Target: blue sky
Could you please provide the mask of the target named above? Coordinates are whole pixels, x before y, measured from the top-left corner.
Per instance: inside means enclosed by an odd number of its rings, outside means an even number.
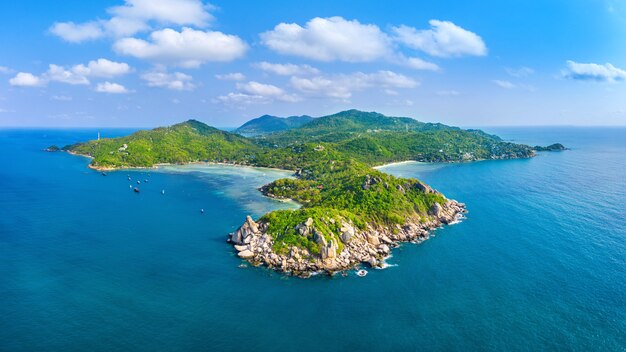
[[[236,126],[261,114],[318,116],[353,108],[462,126],[513,125],[626,125],[626,3],[612,0],[482,1],[271,1],[131,0],[103,1],[3,1],[0,6],[0,126],[119,126],[142,127],[164,125],[195,118],[216,126]]]

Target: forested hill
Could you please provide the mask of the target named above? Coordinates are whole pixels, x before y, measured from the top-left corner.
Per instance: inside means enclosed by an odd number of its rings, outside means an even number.
[[[182,163],[200,161],[236,163],[250,165],[282,167],[288,169],[298,168],[299,153],[313,148],[324,149],[333,153],[337,159],[353,160],[370,166],[388,162],[407,160],[430,161],[466,161],[484,159],[501,159],[530,157],[535,154],[531,146],[505,142],[496,136],[490,135],[478,130],[466,130],[437,123],[426,123],[404,117],[389,117],[378,113],[349,110],[340,113],[312,119],[301,126],[248,138],[235,133],[222,131],[195,120],[191,120],[168,127],[162,127],[147,131],[140,131],[125,137],[98,140],[66,146],[65,150],[93,157],[92,166],[101,168],[146,167],[161,163]],[[253,120],[258,127],[265,121],[271,125],[277,118],[268,116]],[[290,119],[292,126],[309,117],[296,117]],[[307,161],[315,157],[316,153],[307,155]],[[269,125],[259,127],[267,130]]]
[[[234,132],[246,136],[251,136],[265,134],[299,127],[313,120],[313,118],[307,115],[297,116],[292,116],[284,118],[268,115],[263,115],[263,116],[250,120],[235,130]]]
[[[188,121],[167,127],[161,127],[146,131],[139,131],[128,136],[116,138],[108,138],[70,145],[63,148],[71,152],[93,157],[92,166],[104,168],[135,167],[147,167],[162,163],[183,163],[208,160],[213,161],[226,161],[243,158],[247,151],[252,151],[257,149],[256,145],[248,139],[239,135],[220,130],[195,120]]]

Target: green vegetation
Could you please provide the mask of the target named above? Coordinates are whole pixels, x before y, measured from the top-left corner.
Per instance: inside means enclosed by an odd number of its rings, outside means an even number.
[[[159,163],[184,163],[200,161],[227,162],[238,160],[245,162],[246,158],[259,149],[251,141],[243,137],[213,128],[195,120],[188,121],[168,127],[157,128],[150,131],[140,131],[126,137],[96,140],[72,145],[65,147],[69,151],[94,157],[92,165],[96,167],[109,167],[113,168],[126,167],[150,167]]]
[[[543,147],[541,146],[536,146],[532,148],[536,151],[561,151],[566,150],[565,146],[559,143],[555,143],[548,146]]]
[[[293,117],[291,122],[277,121],[275,117],[265,116],[245,124],[237,131],[278,131],[249,138],[219,130],[194,120],[167,127],[138,132],[126,137],[93,141],[71,145],[64,148],[69,151],[94,157],[92,165],[96,167],[148,167],[160,163],[183,163],[199,161],[222,162],[294,170],[298,179],[279,179],[261,188],[262,193],[278,198],[291,198],[302,204],[299,210],[274,211],[263,216],[261,220],[269,223],[268,231],[274,238],[274,249],[278,252],[288,251],[291,246],[306,248],[314,255],[320,252],[319,234],[343,247],[338,238],[342,220],[362,228],[367,225],[395,227],[406,223],[407,219],[423,221],[429,218],[428,213],[435,203],[445,203],[445,197],[416,179],[398,178],[370,168],[375,165],[393,161],[409,160],[430,161],[456,161],[528,157],[533,155],[533,149],[528,146],[504,142],[499,138],[477,130],[465,130],[440,124],[424,123],[409,118],[389,117],[380,114],[351,110],[320,118]],[[317,234],[300,235],[295,227],[310,218]]]
[[[292,116],[284,118],[268,115],[264,115],[260,117],[253,119],[247,122],[233,132],[246,136],[251,136],[269,133],[286,130],[299,127],[313,120],[313,118],[305,115],[301,116]]]

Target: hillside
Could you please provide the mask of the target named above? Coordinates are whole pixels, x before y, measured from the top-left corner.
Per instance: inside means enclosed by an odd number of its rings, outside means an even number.
[[[484,159],[503,159],[533,156],[532,147],[502,141],[499,137],[485,133],[479,130],[466,130],[438,123],[426,123],[405,117],[391,117],[375,112],[364,112],[356,110],[350,110],[317,118],[298,128],[255,137],[256,143],[269,147],[284,147],[308,143],[320,143],[325,146],[331,144],[338,152],[345,153],[356,159],[369,164],[378,164],[391,161],[412,160],[437,162],[444,161],[466,161]]]
[[[92,166],[98,168],[148,167],[161,163],[185,163],[197,161],[218,161],[243,160],[258,149],[251,141],[241,136],[220,130],[195,120],[190,120],[168,127],[161,127],[146,131],[140,131],[125,137],[99,139],[67,146],[63,149],[76,153],[93,157]]]
[[[253,119],[245,123],[233,132],[245,136],[252,136],[270,133],[297,128],[313,120],[313,118],[307,115],[297,116],[292,116],[284,118],[268,115],[263,115],[263,116]]]

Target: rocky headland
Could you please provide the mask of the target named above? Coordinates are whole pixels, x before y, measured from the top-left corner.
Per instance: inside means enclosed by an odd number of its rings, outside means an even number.
[[[340,232],[337,236],[342,244],[328,239],[315,228],[313,219],[309,218],[304,222],[296,225],[295,229],[300,236],[311,237],[319,244],[321,249],[319,254],[312,254],[306,249],[293,246],[285,253],[279,253],[274,250],[274,236],[268,232],[269,224],[263,220],[256,222],[249,216],[239,228],[228,236],[228,241],[234,245],[239,257],[246,260],[254,266],[264,266],[291,275],[305,278],[320,273],[332,275],[364,264],[370,267],[385,268],[385,258],[389,256],[392,249],[404,242],[420,243],[430,237],[431,231],[443,225],[457,222],[466,211],[465,205],[452,199],[443,204],[435,203],[430,210],[427,219],[407,219],[404,225],[389,227],[368,223],[364,229],[360,229],[352,223],[344,219],[340,219]],[[333,223],[338,220],[332,219],[318,219]]]

